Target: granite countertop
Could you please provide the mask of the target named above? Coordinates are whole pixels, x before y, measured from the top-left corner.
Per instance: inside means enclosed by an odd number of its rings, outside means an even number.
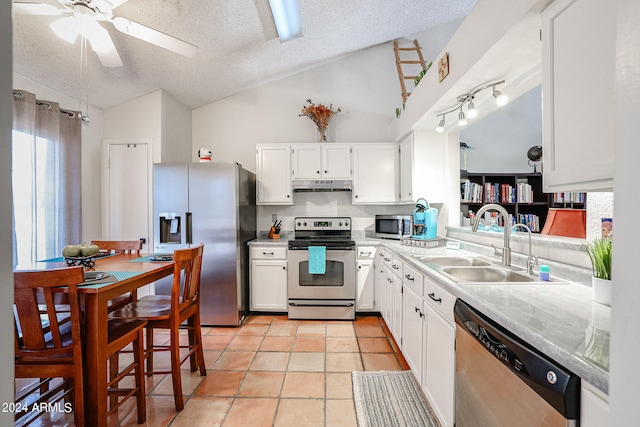
[[[400,241],[374,238],[355,232],[351,235],[358,245],[383,246],[395,252],[405,261],[420,269],[425,276],[437,283],[454,296],[463,300],[532,346],[608,395],[609,365],[610,307],[593,302],[591,288],[580,283],[584,272],[575,273],[575,269],[552,265],[552,278],[562,281],[548,283],[495,285],[491,284],[471,285],[460,284],[448,278],[436,269],[421,262],[413,255],[475,255],[488,256],[497,260],[490,248],[467,242],[462,243],[463,249],[425,248],[402,245]],[[293,233],[276,240],[268,239],[266,233],[248,245],[286,245],[289,238],[293,238]],[[514,263],[521,261],[514,255]]]

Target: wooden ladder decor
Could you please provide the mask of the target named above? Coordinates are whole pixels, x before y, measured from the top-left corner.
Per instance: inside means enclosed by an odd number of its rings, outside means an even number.
[[[404,104],[411,93],[406,90],[405,80],[414,80],[418,77],[417,75],[409,76],[404,76],[402,67],[404,63],[414,65],[419,64],[425,72],[428,69],[422,54],[420,46],[416,38],[413,41],[414,47],[399,47],[398,41],[394,41],[394,48],[396,63],[401,89],[401,93]],[[400,58],[400,51],[416,51],[419,59],[417,60],[405,60]]]

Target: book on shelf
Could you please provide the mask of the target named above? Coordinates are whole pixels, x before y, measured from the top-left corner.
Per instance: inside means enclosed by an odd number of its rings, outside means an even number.
[[[461,179],[461,201],[467,203],[483,203],[483,189],[481,185],[477,183],[471,181],[467,179]]]
[[[553,198],[553,203],[581,203],[579,204],[585,203],[586,193],[582,192],[555,192]]]
[[[541,232],[540,223],[540,219],[538,215],[532,214],[518,214],[518,223],[527,225],[532,232]]]
[[[518,182],[517,199],[518,203],[533,203],[534,199],[532,186],[526,182]]]

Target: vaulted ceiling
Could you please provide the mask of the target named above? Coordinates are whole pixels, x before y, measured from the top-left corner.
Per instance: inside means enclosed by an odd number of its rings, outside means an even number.
[[[124,17],[196,45],[199,53],[193,58],[187,58],[119,32],[108,23],[103,24],[111,36],[124,64],[117,68],[104,67],[93,52],[88,52],[88,77],[86,81],[90,103],[99,108],[106,108],[162,88],[190,108],[197,108],[251,88],[300,72],[362,49],[421,32],[466,16],[477,0],[299,0],[303,32],[303,37],[283,43],[279,40],[267,0],[128,0],[114,10],[114,16]],[[72,97],[79,96],[82,83],[80,79],[80,43],[70,44],[56,37],[48,25],[59,17],[52,16],[27,16],[13,14],[14,32],[14,72]],[[56,0],[40,0],[45,3],[60,7]]]

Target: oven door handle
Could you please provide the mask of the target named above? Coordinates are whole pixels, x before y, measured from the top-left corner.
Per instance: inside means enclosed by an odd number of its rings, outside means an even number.
[[[339,304],[323,303],[310,301],[307,303],[293,302],[289,302],[289,305],[295,307],[350,307],[354,306],[354,303],[337,303]]]

